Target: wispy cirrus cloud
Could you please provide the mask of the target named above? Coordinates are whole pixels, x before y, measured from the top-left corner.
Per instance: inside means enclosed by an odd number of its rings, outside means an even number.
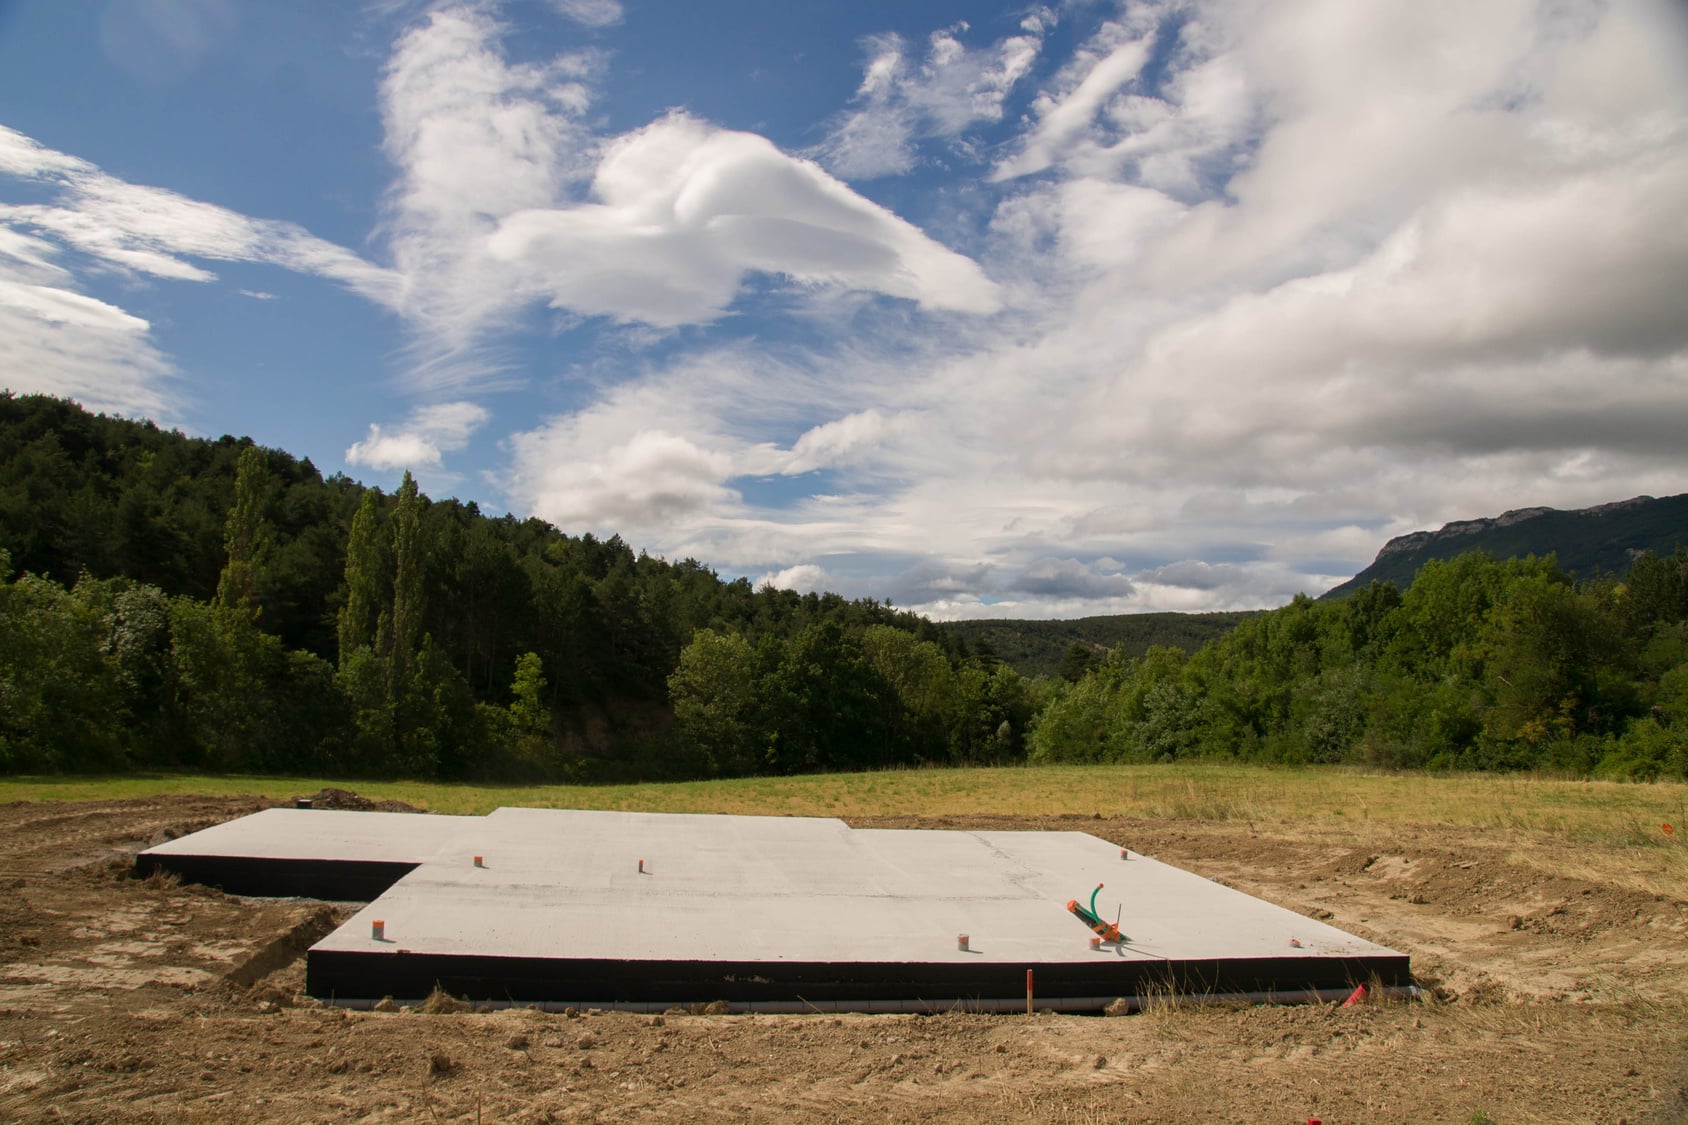
[[[97,409],[169,418],[178,406],[170,382],[175,366],[153,338],[149,321],[83,292],[85,275],[114,274],[202,284],[216,279],[205,263],[262,262],[329,279],[379,304],[395,305],[400,287],[394,274],[293,224],[253,218],[164,189],[129,183],[76,156],[57,151],[0,124],[0,174],[31,184],[46,202],[0,203],[0,355],[9,389],[67,395]]]
[[[565,17],[592,28],[607,27],[621,21],[624,14],[622,6],[617,0],[546,0],[550,7]]]
[[[951,150],[970,151],[965,134],[974,125],[1001,121],[1008,93],[1028,74],[1040,51],[1044,33],[1055,18],[1052,12],[1042,10],[1021,20],[1020,32],[983,49],[969,49],[961,40],[970,27],[965,22],[930,33],[923,56],[913,58],[904,37],[892,33],[872,37],[865,44],[868,58],[853,108],[840,116],[814,153],[823,164],[844,179],[865,179],[905,173],[916,167],[918,142],[931,138],[942,139]]]
[[[398,302],[400,281],[393,273],[292,223],[254,218],[165,189],[133,184],[106,173],[90,162],[52,149],[0,124],[0,173],[34,182],[51,193],[51,203],[0,204],[0,220],[14,231],[30,232],[65,249],[79,251],[107,267],[165,279],[204,282],[216,275],[191,259],[231,262],[264,262],[334,280],[362,296],[391,307]]]

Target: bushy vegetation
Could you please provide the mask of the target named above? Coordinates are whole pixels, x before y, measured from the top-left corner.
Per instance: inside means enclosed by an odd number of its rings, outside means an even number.
[[[1576,584],[1548,558],[1497,561],[1480,552],[1425,564],[1406,593],[1380,582],[1342,601],[1316,602],[1306,598],[1249,621],[1190,656],[1174,648],[1158,648],[1139,658],[1115,654],[1058,695],[1042,715],[1031,737],[1031,760],[1042,762],[1148,762],[1202,757],[1292,763],[1351,762],[1383,767],[1474,770],[1527,769],[1639,779],[1688,775],[1688,548],[1669,558],[1641,557],[1623,582],[1609,577]]]

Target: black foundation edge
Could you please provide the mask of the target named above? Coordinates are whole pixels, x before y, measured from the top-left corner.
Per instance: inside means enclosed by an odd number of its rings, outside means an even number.
[[[1412,985],[1407,955],[1316,958],[1304,957],[1149,961],[1112,958],[1092,964],[972,965],[870,962],[866,963],[714,962],[586,960],[312,950],[307,955],[307,994],[325,1000],[421,999],[437,988],[467,1001],[645,1003],[692,1001],[845,1003],[896,1000],[966,1000],[1024,998],[1026,969],[1033,969],[1035,994],[1040,999],[1157,995],[1193,997],[1231,993],[1281,993],[1348,988],[1374,981],[1387,988]]]
[[[340,901],[373,901],[419,865],[413,862],[389,862],[239,857],[143,852],[136,857],[134,874],[142,879],[160,870],[174,874],[184,881],[217,887],[229,894],[259,897],[298,897]]]

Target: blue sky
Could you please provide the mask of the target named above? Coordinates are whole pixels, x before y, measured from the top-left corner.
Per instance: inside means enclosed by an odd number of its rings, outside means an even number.
[[[410,468],[433,496],[453,495],[783,586],[882,598],[944,618],[1267,607],[1349,577],[1393,534],[1527,505],[1576,506],[1688,488],[1688,26],[1669,0],[1376,0],[981,3],[642,3],[637,0],[296,0],[0,0],[0,386],[60,394],[204,435],[245,434],[385,488]]]

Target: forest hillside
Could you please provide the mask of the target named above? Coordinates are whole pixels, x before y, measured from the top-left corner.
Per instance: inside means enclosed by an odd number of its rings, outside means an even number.
[[[170,769],[436,778],[605,781],[827,771],[920,765],[1214,759],[1426,769],[1523,769],[1644,779],[1688,774],[1688,550],[1638,553],[1627,573],[1568,574],[1551,555],[1501,558],[1479,551],[1424,563],[1408,585],[1375,581],[1341,599],[1295,601],[1268,613],[944,627],[881,603],[725,581],[696,560],[665,561],[604,540],[424,496],[409,477],[390,495],[241,438],[195,439],[145,423],[91,414],[64,400],[0,393],[0,772]]]

